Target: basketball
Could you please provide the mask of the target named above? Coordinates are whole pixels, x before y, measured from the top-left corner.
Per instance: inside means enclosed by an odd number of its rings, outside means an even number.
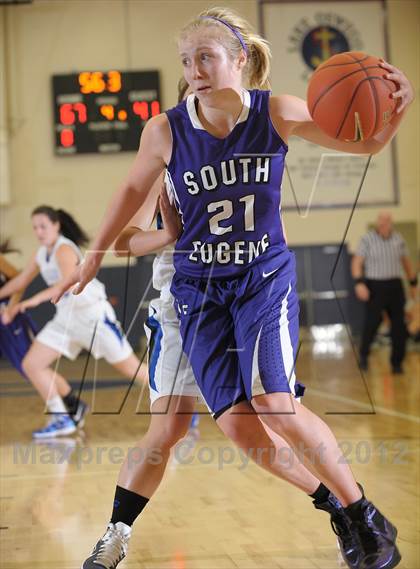
[[[392,93],[396,91],[398,87],[396,83],[385,78],[387,70],[380,66],[379,58],[360,52],[352,51],[338,54],[331,57],[317,68],[310,79],[307,92],[307,100],[309,111],[315,123],[329,136],[336,139],[346,141],[354,141],[367,140],[383,129],[393,116],[397,105],[397,99],[392,99]]]

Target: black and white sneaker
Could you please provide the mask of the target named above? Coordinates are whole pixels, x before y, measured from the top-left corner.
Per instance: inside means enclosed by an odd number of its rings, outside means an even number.
[[[120,562],[124,559],[127,553],[129,539],[132,531],[131,527],[120,521],[115,524],[109,523],[105,534],[97,543],[93,550],[92,555],[85,560],[81,569],[115,569]]]
[[[81,400],[79,400],[78,405],[76,409],[67,409],[73,421],[78,428],[83,428],[85,421],[85,417],[89,410],[88,404]]]

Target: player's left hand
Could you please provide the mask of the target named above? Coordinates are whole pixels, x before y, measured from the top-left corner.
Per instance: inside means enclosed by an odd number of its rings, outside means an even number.
[[[159,202],[159,207],[162,217],[163,225],[164,229],[170,236],[172,241],[175,241],[179,236],[182,230],[182,226],[180,218],[174,204],[171,204],[167,193],[166,187],[167,186],[163,185],[160,195]]]
[[[392,98],[396,99],[400,99],[397,109],[397,113],[401,113],[414,99],[414,90],[410,82],[406,76],[401,70],[380,58],[380,65],[388,72],[385,77],[397,84],[397,90],[392,94]]]

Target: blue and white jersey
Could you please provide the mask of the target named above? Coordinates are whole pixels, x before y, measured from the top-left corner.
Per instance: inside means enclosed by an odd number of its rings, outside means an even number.
[[[228,136],[222,139],[215,137],[205,130],[197,115],[195,95],[190,95],[186,100],[167,112],[172,134],[173,145],[171,158],[167,168],[172,182],[178,209],[182,218],[184,230],[177,243],[175,250],[175,269],[181,275],[199,278],[210,276],[217,278],[229,278],[239,275],[253,265],[263,260],[273,266],[277,257],[287,250],[280,217],[280,191],[287,146],[275,130],[269,115],[269,102],[270,92],[258,90],[244,91],[242,112],[235,126]]]
[[[61,245],[68,245],[77,255],[79,262],[83,261],[83,254],[77,245],[72,241],[60,234],[50,253],[45,246],[41,246],[38,250],[36,256],[36,262],[39,268],[41,276],[48,286],[53,286],[63,278],[56,256],[57,251]],[[80,295],[73,295],[69,292],[65,293],[60,301],[57,305],[57,310],[61,310],[69,305],[68,301],[71,300],[71,304],[72,308],[85,308],[99,301],[106,300],[106,292],[103,284],[95,278],[91,280]]]

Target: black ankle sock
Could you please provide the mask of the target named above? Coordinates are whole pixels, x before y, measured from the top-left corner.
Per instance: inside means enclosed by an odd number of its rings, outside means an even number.
[[[327,500],[330,493],[329,489],[322,483],[320,483],[318,487],[314,493],[309,495],[311,497],[315,500],[313,501],[318,504],[326,501]]]
[[[356,521],[361,519],[363,516],[363,511],[362,506],[365,499],[363,495],[360,499],[346,507],[344,509],[346,513],[350,518],[352,521]]]
[[[69,393],[66,396],[62,397],[64,403],[68,411],[72,412],[72,411],[76,412],[78,405],[79,401],[79,397],[75,393],[73,389],[71,389]]]
[[[149,499],[129,490],[123,488],[117,485],[116,488],[113,509],[112,516],[110,521],[114,524],[118,522],[122,522],[129,526],[131,526],[147,504]]]

